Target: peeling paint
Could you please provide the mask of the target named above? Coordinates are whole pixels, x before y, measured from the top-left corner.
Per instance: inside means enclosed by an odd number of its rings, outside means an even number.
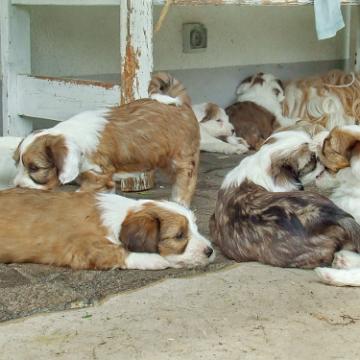
[[[129,35],[126,48],[126,52],[124,60],[123,70],[121,74],[121,104],[127,103],[135,99],[134,92],[135,83],[137,71],[138,71],[139,67],[138,57],[140,56],[139,50],[135,51],[131,43],[131,38]],[[138,89],[138,80],[135,87]]]
[[[70,84],[77,85],[82,85],[100,87],[106,89],[110,89],[114,88],[119,85],[111,83],[92,80],[71,79],[63,78],[59,77],[39,76],[33,76],[33,78],[51,81],[55,81],[57,82]]]

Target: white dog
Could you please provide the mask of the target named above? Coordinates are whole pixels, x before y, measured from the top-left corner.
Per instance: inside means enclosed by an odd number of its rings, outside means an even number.
[[[13,181],[17,172],[15,160],[13,159],[13,155],[15,151],[21,140],[21,137],[13,137],[8,136],[4,137],[0,137],[0,189],[7,188],[13,186]]]
[[[242,154],[248,151],[248,145],[244,139],[235,136],[235,131],[233,126],[229,121],[228,117],[223,109],[217,105],[212,103],[203,103],[192,106],[193,110],[200,125],[200,150],[211,152],[230,154]]]

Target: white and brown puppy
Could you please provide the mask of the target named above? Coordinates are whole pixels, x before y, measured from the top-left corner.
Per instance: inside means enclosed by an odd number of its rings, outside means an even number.
[[[360,225],[360,126],[354,125],[348,125],[341,127],[336,127],[330,132],[322,132],[318,138],[320,147],[319,157],[326,168],[316,180],[316,185],[321,189],[331,191],[330,199],[337,205],[344,210],[350,213]],[[355,247],[351,247],[336,254],[332,265],[334,269],[326,268],[321,268],[317,269],[317,273],[323,282],[334,285],[341,285],[360,286],[360,255],[356,251],[360,250]]]
[[[233,126],[229,121],[228,115],[225,113],[224,109],[213,103],[204,103],[200,104],[194,105],[192,107],[200,126],[200,150],[208,152],[212,152],[230,154],[242,154],[248,151],[248,145],[244,139],[235,136],[235,131]]]
[[[282,102],[284,99],[284,88],[282,82],[271,74],[258,73],[243,80],[239,86],[236,93],[238,97],[237,102],[226,108],[225,110],[229,117],[230,122],[234,125],[236,135],[245,139],[252,149],[258,149],[267,138],[272,134],[274,130],[281,126],[287,126],[292,125],[296,121],[284,117],[282,114]]]
[[[87,192],[68,193],[16,188],[0,192],[0,263],[19,263],[28,262],[70,267],[74,269],[95,269],[104,270],[113,268],[155,270],[171,267],[176,268],[206,265],[214,259],[214,252],[209,241],[199,234],[193,213],[179,204],[165,201],[135,200],[126,198],[113,194],[99,194]]]
[[[307,133],[298,131],[283,131],[270,137],[258,152],[242,160],[240,164],[227,175],[219,191],[215,211],[210,221],[211,236],[226,256],[237,261],[257,261],[274,266],[285,267],[312,268],[317,266],[331,264],[336,251],[348,244],[353,244],[360,249],[360,227],[353,218],[328,199],[316,193],[301,191],[302,186],[313,180],[323,169],[317,162],[316,154],[309,146],[311,139]]]
[[[18,173],[15,179],[15,186],[42,189],[52,189],[62,184],[68,183],[76,179],[80,182],[82,191],[100,191],[114,188],[113,175],[119,172],[135,172],[158,168],[165,170],[174,182],[171,199],[185,205],[189,205],[195,190],[199,160],[199,151],[200,137],[199,126],[191,107],[190,101],[183,86],[168,74],[162,73],[154,76],[149,86],[149,92],[154,99],[141,99],[121,106],[95,111],[83,112],[49,129],[36,132],[25,138],[19,147],[16,156],[18,163]],[[170,105],[159,101],[172,100],[174,105]],[[161,98],[156,99],[156,94]]]
[[[22,139],[18,137],[14,137],[6,136],[4,137],[0,137],[0,189],[8,188],[13,186],[13,182],[16,175],[17,170],[16,168],[16,164],[13,158],[13,155],[19,144]]]
[[[360,92],[360,75],[339,70],[332,70],[325,74],[292,81],[287,84],[285,90],[285,99],[283,103],[284,113],[286,116],[300,118],[311,122],[315,122],[319,123],[330,130],[337,126],[341,126],[353,124],[358,124],[358,120],[360,116],[360,104],[359,100]]]

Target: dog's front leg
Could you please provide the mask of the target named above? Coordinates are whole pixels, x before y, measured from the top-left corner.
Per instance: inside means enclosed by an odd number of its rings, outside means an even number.
[[[79,178],[80,185],[80,191],[103,192],[108,192],[112,193],[115,192],[115,183],[112,178],[112,174],[101,174],[90,170],[82,173]]]
[[[130,252],[126,258],[125,263],[123,269],[127,269],[150,270],[159,270],[164,269],[170,267],[169,262],[164,258],[158,254],[154,253],[144,253]]]

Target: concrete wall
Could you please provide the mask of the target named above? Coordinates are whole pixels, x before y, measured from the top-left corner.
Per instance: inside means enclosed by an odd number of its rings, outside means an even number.
[[[202,6],[200,7],[172,7],[160,32],[156,34],[154,43],[155,69],[172,70],[241,66],[257,64],[267,64],[337,60],[347,57],[344,41],[344,31],[340,32],[336,38],[320,42],[316,39],[313,10],[313,6],[284,7]],[[33,7],[31,11],[32,63],[33,73],[57,76],[64,76],[112,73],[118,73],[120,61],[119,54],[119,12],[117,7]],[[206,52],[195,54],[182,54],[182,24],[186,22],[202,22],[208,29],[208,48]],[[155,6],[155,19],[161,9]]]
[[[226,106],[233,99],[235,87],[242,78],[256,71],[270,71],[284,79],[322,72],[334,67],[342,67],[344,59],[348,58],[348,47],[343,29],[334,39],[322,41],[316,39],[313,10],[313,6],[287,7],[206,6],[196,7],[174,7],[170,11],[161,30],[154,38],[154,56],[155,70],[170,70],[185,83],[195,103],[210,100]],[[68,76],[119,81],[120,58],[119,53],[119,7],[30,7],[31,20],[32,72],[37,75]],[[195,54],[182,54],[182,24],[187,22],[201,22],[208,28],[208,48],[206,52]],[[160,7],[155,7],[154,12],[155,21],[159,17]],[[40,122],[38,126],[44,126],[45,122]]]

